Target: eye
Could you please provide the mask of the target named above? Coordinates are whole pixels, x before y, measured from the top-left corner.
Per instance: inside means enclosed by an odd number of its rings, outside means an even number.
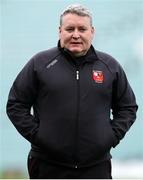
[[[81,32],[85,32],[87,29],[84,27],[80,27],[79,30]]]
[[[70,27],[66,28],[67,33],[68,32],[71,32],[75,30],[73,29],[75,28]]]

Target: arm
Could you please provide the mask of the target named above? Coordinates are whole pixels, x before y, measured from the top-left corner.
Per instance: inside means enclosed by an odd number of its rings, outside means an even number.
[[[7,113],[10,119],[14,125],[21,135],[25,137],[28,141],[32,142],[34,139],[34,137],[38,129],[38,122],[36,122],[36,118],[29,112],[31,112],[31,108],[36,98],[37,94],[37,84],[36,73],[34,69],[34,59],[31,59],[26,65],[23,69],[19,74],[13,84],[9,94],[7,105]]]
[[[119,65],[119,69],[117,73],[116,71],[116,79],[114,83],[113,89],[112,106],[112,115],[113,113],[112,127],[116,137],[117,137],[118,141],[118,142],[124,137],[126,133],[134,122],[136,118],[136,112],[138,107],[136,103],[135,96],[132,89],[131,88],[124,72],[122,68]]]

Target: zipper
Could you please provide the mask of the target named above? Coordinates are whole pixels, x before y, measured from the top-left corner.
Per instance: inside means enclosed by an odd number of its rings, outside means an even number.
[[[80,101],[80,82],[79,84],[80,75],[78,67],[77,66],[76,73],[76,77],[77,91],[77,104],[75,123],[75,136],[74,143],[75,141],[74,147],[75,145],[74,154],[74,168],[77,169],[78,167],[78,151],[79,137],[79,131],[78,133],[79,129],[79,115]]]
[[[77,70],[76,73],[76,80],[79,80],[79,70]]]

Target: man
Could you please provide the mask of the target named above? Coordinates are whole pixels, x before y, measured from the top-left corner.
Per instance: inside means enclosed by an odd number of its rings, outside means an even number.
[[[114,58],[102,52],[96,51],[91,44],[94,34],[94,29],[92,25],[92,18],[90,12],[85,8],[80,5],[71,5],[63,12],[60,18],[59,39],[58,46],[48,50],[36,54],[26,65],[17,77],[10,91],[7,106],[7,113],[12,122],[22,136],[23,136],[31,143],[32,147],[28,159],[28,168],[30,178],[40,179],[44,178],[67,179],[111,179],[111,174],[110,149],[116,146],[126,133],[135,120],[136,116],[137,107],[134,94],[128,82],[125,74],[122,68]],[[113,120],[109,119],[111,110],[113,115]],[[31,112],[31,107],[33,107],[33,115]]]

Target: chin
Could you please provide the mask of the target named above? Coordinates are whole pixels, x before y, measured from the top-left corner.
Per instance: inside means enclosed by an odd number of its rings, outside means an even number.
[[[82,50],[69,49],[72,54],[77,57],[80,56],[82,56],[86,54],[86,52]]]
[[[84,51],[80,49],[71,48],[68,49],[73,53],[82,53]]]
[[[72,52],[79,53],[83,51],[80,49],[70,48],[68,49]]]

